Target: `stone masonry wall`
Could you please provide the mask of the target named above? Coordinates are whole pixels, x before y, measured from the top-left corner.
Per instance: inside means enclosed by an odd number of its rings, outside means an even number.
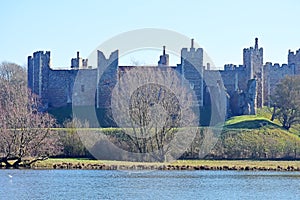
[[[60,107],[65,106],[72,102],[75,105],[95,105],[99,108],[110,108],[111,93],[117,82],[118,77],[122,71],[118,62],[118,50],[115,50],[107,59],[101,51],[98,51],[98,60],[97,69],[81,69],[75,68],[67,70],[55,70],[50,68],[50,52],[37,51],[33,55],[28,57],[28,87],[36,94],[40,96],[45,109],[49,107]],[[230,64],[224,66],[224,70],[214,71],[208,69],[204,71],[203,60],[203,48],[194,48],[193,43],[189,49],[185,48],[181,49],[181,63],[174,67],[180,73],[189,81],[191,87],[195,92],[199,106],[203,106],[204,101],[207,88],[213,88],[220,89],[220,85],[224,84],[224,88],[230,97],[242,91],[247,91],[247,84],[250,79],[256,79],[256,91],[255,106],[260,108],[265,101],[265,105],[270,105],[269,96],[272,94],[277,83],[287,75],[291,75],[300,74],[300,48],[296,53],[289,51],[288,58],[288,64],[281,65],[277,64],[267,63],[263,66],[263,49],[258,47],[258,41],[256,38],[254,47],[246,48],[243,51],[243,65],[238,66]],[[222,80],[216,80],[216,73],[220,74]]]
[[[72,102],[74,106],[94,106],[96,101],[96,94],[97,88],[96,90],[97,82],[97,69],[82,69],[78,70],[73,88]]]
[[[74,83],[75,75],[76,77],[77,71],[75,70],[55,70],[51,69],[49,75],[48,94],[48,99],[49,107],[59,107],[66,106],[67,104],[72,102],[72,91]]]
[[[277,63],[273,65],[273,64],[269,62],[264,65],[264,75],[263,73],[264,79],[264,93],[263,95],[266,103],[265,104],[269,106],[270,106],[270,95],[272,95],[276,86],[284,77],[288,75],[290,76],[295,75],[295,67],[293,64],[291,65],[284,64],[282,65],[277,64]]]
[[[97,83],[94,85],[97,85],[97,101],[96,99],[97,108],[109,108],[111,105],[111,97],[112,91],[115,86],[117,82],[118,74],[118,50],[112,52],[108,59],[106,59],[103,53],[104,52],[98,51],[98,68]]]

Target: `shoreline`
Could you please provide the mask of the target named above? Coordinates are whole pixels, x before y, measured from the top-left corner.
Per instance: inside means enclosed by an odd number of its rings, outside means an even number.
[[[180,171],[187,170],[191,171],[200,170],[228,171],[226,170],[241,171],[296,171],[300,172],[300,168],[299,167],[289,166],[285,168],[278,165],[276,168],[270,167],[252,167],[248,166],[242,167],[235,167],[237,166],[230,167],[225,165],[223,166],[215,166],[201,165],[197,166],[181,165],[183,166],[177,165],[158,165],[160,166],[152,165],[132,165],[128,166],[124,165],[115,165],[95,164],[91,164],[85,165],[81,163],[74,165],[71,163],[62,163],[60,164],[54,164],[52,169],[55,170],[63,169],[76,170],[128,170],[128,171],[132,170],[136,171],[149,170],[157,170],[168,171],[175,170]],[[31,168],[34,169],[44,169],[42,168]]]
[[[76,170],[179,170],[191,170],[189,171],[198,170],[224,170],[247,171],[300,171],[300,161],[275,161],[239,160],[180,160],[172,162],[161,163],[155,162],[138,162],[118,161],[98,160],[78,159],[49,159],[44,161],[40,161],[32,165],[30,169],[38,169],[57,170],[61,169]],[[5,167],[1,167],[0,169],[5,169]]]

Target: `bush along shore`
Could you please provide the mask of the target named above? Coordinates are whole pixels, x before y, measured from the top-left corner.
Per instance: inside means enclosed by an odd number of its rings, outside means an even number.
[[[115,161],[100,161],[96,160],[72,159],[49,159],[49,160],[38,162],[31,166],[32,169],[65,169],[98,170],[230,170],[253,171],[300,171],[300,161],[260,161],[240,160],[242,161],[234,160],[181,160],[170,163],[159,163],[137,162]]]

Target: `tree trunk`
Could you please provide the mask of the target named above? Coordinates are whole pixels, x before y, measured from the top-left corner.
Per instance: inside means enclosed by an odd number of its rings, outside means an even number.
[[[274,105],[273,110],[271,118],[271,121],[274,121],[275,118],[276,108]]]
[[[288,131],[290,129],[290,125],[283,125],[283,128],[287,130]]]
[[[9,160],[5,159],[2,161],[5,165],[5,168],[8,169],[12,168],[12,165],[7,161]]]
[[[283,121],[283,128],[287,130],[289,130],[291,126],[287,121],[285,118]]]
[[[21,158],[18,158],[17,161],[14,162],[12,166],[14,169],[18,169],[21,162],[22,161]]]

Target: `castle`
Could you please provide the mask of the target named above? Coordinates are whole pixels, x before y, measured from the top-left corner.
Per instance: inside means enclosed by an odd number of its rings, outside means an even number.
[[[263,48],[259,47],[257,37],[253,47],[243,49],[243,65],[225,64],[223,70],[210,70],[210,63],[204,63],[204,52],[202,48],[194,48],[194,42],[192,38],[190,48],[183,48],[181,51],[181,63],[174,66],[169,66],[169,56],[165,51],[165,46],[156,67],[170,67],[180,73],[190,84],[196,95],[199,107],[204,107],[212,103],[210,92],[222,90],[226,91],[227,97],[227,116],[243,115],[256,113],[256,108],[260,108],[265,105],[270,106],[270,96],[273,92],[276,85],[279,81],[287,75],[296,75],[300,74],[300,49],[295,53],[289,50],[288,55],[288,64],[272,64],[271,62],[263,63]],[[70,68],[65,70],[55,69],[51,69],[50,62],[50,52],[39,51],[28,57],[28,87],[41,98],[42,106],[44,110],[66,106],[70,104],[81,106],[88,105],[93,105],[99,108],[108,108],[110,105],[111,89],[116,85],[117,81],[126,71],[139,66],[119,66],[119,54],[117,49],[107,59],[101,51],[97,51],[97,68],[88,67],[88,60],[80,57],[77,51],[77,58],[72,58]],[[81,77],[79,84],[75,84],[75,78]],[[82,94],[73,94],[74,89]],[[220,74],[220,78],[216,78],[215,73]],[[75,100],[72,95],[79,95]]]

